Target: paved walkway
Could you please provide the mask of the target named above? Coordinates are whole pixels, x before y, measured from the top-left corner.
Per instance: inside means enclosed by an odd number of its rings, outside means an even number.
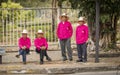
[[[18,53],[16,52],[10,53],[6,53],[5,57],[4,55],[3,58],[3,64],[0,65],[0,73],[24,73],[37,74],[48,73],[46,74],[51,73],[49,74],[54,73],[56,74],[57,73],[75,73],[75,72],[96,71],[103,70],[101,71],[108,70],[117,70],[119,69],[120,71],[120,59],[119,55],[118,57],[111,57],[113,58],[109,57],[109,58],[104,57],[100,58],[100,63],[94,63],[94,58],[89,56],[88,57],[88,62],[86,63],[76,63],[77,58],[76,54],[73,56],[74,60],[72,61],[64,61],[66,62],[61,61],[62,57],[61,59],[61,52],[59,51],[48,51],[48,55],[52,58],[52,62],[49,62],[45,60],[45,63],[42,65],[39,64],[39,55],[34,52],[31,52],[31,54],[27,56],[27,61],[28,61],[26,65],[23,65],[21,61],[21,58],[17,58],[14,56]]]

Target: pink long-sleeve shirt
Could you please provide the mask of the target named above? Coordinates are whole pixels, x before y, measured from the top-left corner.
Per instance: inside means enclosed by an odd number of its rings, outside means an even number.
[[[28,37],[24,39],[22,36],[19,40],[19,47],[20,49],[24,46],[28,47],[27,48],[28,50],[31,46],[31,42],[29,37],[28,39]]]
[[[79,25],[76,30],[76,43],[79,44],[85,43],[88,39],[88,27],[84,25]]]
[[[47,51],[48,45],[47,40],[46,39],[42,37],[43,38],[37,38],[34,40],[34,44],[37,49],[40,50],[40,47],[45,46]]]
[[[71,37],[73,33],[73,31],[72,26],[70,22],[66,21],[67,22],[61,22],[58,24],[57,31],[57,35],[60,40],[65,39],[71,38]]]

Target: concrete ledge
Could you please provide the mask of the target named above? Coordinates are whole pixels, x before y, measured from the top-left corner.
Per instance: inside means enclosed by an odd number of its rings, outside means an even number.
[[[58,74],[70,74],[74,73],[87,72],[101,71],[109,71],[113,70],[111,71],[115,70],[118,71],[116,70],[120,70],[120,65],[116,66],[108,66],[94,67],[73,67],[69,68],[65,67],[66,68],[62,67],[64,68],[48,68],[34,69],[29,69],[23,70],[25,69],[15,70],[0,70],[0,74],[53,74],[51,75]]]

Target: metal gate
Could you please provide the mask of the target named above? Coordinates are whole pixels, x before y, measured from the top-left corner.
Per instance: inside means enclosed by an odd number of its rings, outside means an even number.
[[[47,39],[50,45],[53,45],[58,46],[58,38],[56,36],[56,30],[57,24],[59,21],[59,17],[61,15],[59,14],[64,12],[68,13],[70,19],[69,19],[73,25],[74,31],[76,27],[76,23],[78,16],[78,10],[74,10],[70,8],[61,8],[63,9],[55,8],[29,8],[15,9],[11,9],[5,8],[7,9],[0,9],[0,46],[8,47],[12,47],[16,46],[17,48],[18,43],[19,42],[17,42],[19,38],[21,35],[21,33],[23,29],[27,29],[29,33],[28,32],[28,36],[32,39],[31,40],[33,46],[34,39],[36,36],[36,32],[40,29],[42,29],[44,33],[44,35]],[[74,35],[73,33],[72,42],[73,44],[75,41],[74,42],[75,38],[74,40]],[[55,11],[53,14],[53,10]],[[54,20],[53,18],[54,16]]]

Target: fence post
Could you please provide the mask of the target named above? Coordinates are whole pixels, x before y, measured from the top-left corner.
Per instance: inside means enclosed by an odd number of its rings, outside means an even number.
[[[2,64],[2,55],[0,55],[0,64]]]
[[[96,39],[96,48],[95,61],[97,64],[99,61],[99,10],[100,12],[99,2],[100,1],[96,0],[96,37],[95,35]]]
[[[60,7],[58,8],[57,9],[57,25],[60,21],[60,17],[61,13],[62,12]],[[58,38],[58,47],[57,45],[58,49],[60,49],[60,43]]]

